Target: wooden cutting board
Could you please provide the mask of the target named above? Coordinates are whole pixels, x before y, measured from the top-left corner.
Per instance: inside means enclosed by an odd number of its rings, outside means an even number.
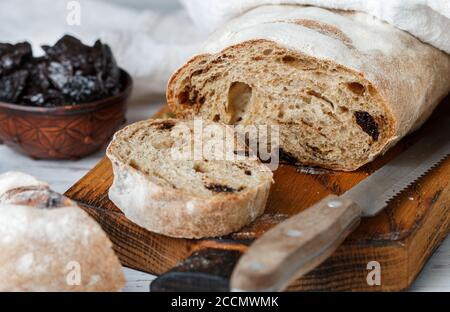
[[[292,284],[288,290],[381,291],[395,291],[408,289],[430,256],[448,234],[450,229],[450,159],[448,158],[396,198],[378,216],[364,220],[360,226],[330,258],[314,271]],[[251,225],[244,229],[225,238],[195,240],[177,239],[166,237],[144,230],[130,221],[109,201],[107,193],[113,178],[110,162],[105,158],[83,178],[66,192],[67,196],[81,203],[85,210],[97,220],[108,234],[121,261],[125,266],[158,275],[171,269],[182,261],[194,254],[215,254],[219,251],[240,255],[252,241],[269,229],[289,217],[300,212],[331,193],[341,194],[368,176],[404,150],[427,132],[426,124],[420,131],[406,138],[385,155],[361,169],[353,173],[322,171],[316,172],[289,165],[282,165],[275,173],[275,182],[268,201],[266,213]],[[205,261],[188,261],[181,265],[182,270],[204,270],[218,274],[231,271],[234,262],[238,257],[212,256]],[[368,286],[367,277],[370,272],[367,267],[370,261],[377,261],[381,266],[381,286]],[[432,117],[450,113],[450,98],[447,98]],[[160,117],[167,113],[167,108],[156,115]]]

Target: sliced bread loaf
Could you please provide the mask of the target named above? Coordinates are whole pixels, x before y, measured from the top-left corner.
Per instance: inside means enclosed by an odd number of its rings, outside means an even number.
[[[328,10],[322,8],[282,5],[256,8],[231,21],[212,35],[203,48],[203,54],[194,57],[173,76],[168,85],[167,99],[172,111],[180,118],[192,118],[196,116],[229,124],[280,124],[280,145],[286,156],[304,164],[315,165],[338,170],[354,170],[372,160],[408,133],[416,129],[428,118],[435,107],[450,90],[450,56],[422,42],[405,32],[363,13]]]
[[[193,121],[185,122],[171,119],[143,121],[129,126],[117,133],[107,150],[107,155],[112,162],[114,173],[114,182],[109,192],[110,199],[132,221],[148,230],[172,237],[194,238],[222,236],[238,230],[253,221],[263,213],[272,181],[272,172],[256,158],[252,159],[248,156],[241,156],[241,159],[217,158],[220,153],[208,155],[205,150],[208,146],[231,147],[227,152],[227,156],[239,154],[247,148],[236,139],[235,130],[228,126],[208,122],[203,125],[203,130],[197,140]],[[197,143],[202,143],[203,148],[202,153],[198,153]]]

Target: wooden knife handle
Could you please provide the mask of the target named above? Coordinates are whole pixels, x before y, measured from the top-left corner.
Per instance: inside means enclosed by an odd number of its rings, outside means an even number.
[[[359,225],[361,218],[361,209],[351,200],[332,195],[326,198],[308,209],[278,225],[266,233],[250,246],[246,253],[241,257],[231,277],[231,291],[282,291],[293,281],[315,268],[331,255],[352,231]]]

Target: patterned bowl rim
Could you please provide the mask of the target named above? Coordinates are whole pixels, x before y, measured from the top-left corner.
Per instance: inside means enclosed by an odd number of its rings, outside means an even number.
[[[122,69],[120,69],[121,75],[121,80],[125,83],[122,91],[116,95],[92,102],[72,105],[67,105],[51,107],[38,107],[2,102],[0,100],[0,109],[5,109],[13,111],[34,113],[43,114],[66,115],[77,114],[95,111],[102,108],[106,106],[113,105],[121,102],[120,99],[124,99],[128,97],[131,93],[133,85],[133,81],[129,73]]]

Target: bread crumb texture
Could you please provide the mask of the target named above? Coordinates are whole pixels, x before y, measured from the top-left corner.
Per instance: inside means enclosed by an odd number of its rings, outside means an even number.
[[[363,13],[334,11],[320,8],[282,5],[284,6],[263,6],[250,11],[231,21],[211,35],[203,49],[203,54],[194,57],[174,74],[169,83],[167,98],[170,108],[178,117],[187,119],[198,117],[226,124],[237,124],[280,125],[280,148],[296,162],[306,165],[315,165],[338,170],[354,170],[371,161],[408,133],[416,129],[428,118],[435,107],[450,90],[450,56],[418,40],[407,33]]]
[[[125,214],[132,221],[152,231],[170,236],[192,238],[225,235],[237,230],[251,222],[263,213],[272,181],[272,172],[254,156],[237,155],[247,147],[237,139],[237,134],[232,127],[209,121],[181,121],[172,119],[159,119],[140,122],[129,126],[117,133],[107,150],[107,154],[113,165],[114,173],[114,182],[109,192],[109,197]],[[202,128],[196,128],[197,122],[202,124]]]

